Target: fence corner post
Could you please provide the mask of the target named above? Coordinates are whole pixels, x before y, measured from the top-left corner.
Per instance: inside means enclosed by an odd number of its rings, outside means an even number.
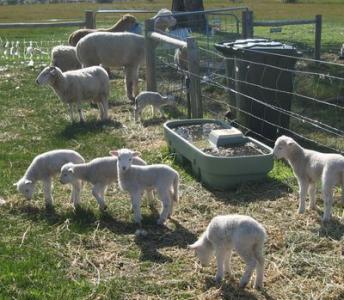
[[[191,114],[192,118],[202,118],[203,116],[202,94],[201,94],[200,71],[200,67],[199,50],[196,41],[191,37],[187,37],[187,48],[188,68],[190,76],[190,86],[191,108]]]
[[[145,19],[144,34],[145,53],[146,67],[146,87],[147,91],[157,91],[156,74],[156,63],[155,48],[155,44],[153,40],[149,37],[149,33],[154,31],[154,20],[150,19],[146,20]]]
[[[321,50],[321,42],[322,24],[322,15],[316,15],[315,18],[315,42],[314,59],[316,60],[320,60]]]
[[[95,23],[95,14],[94,12],[90,10],[86,10],[85,13],[85,28],[89,29],[93,29],[96,28]]]
[[[247,10],[246,10],[242,12],[242,38],[246,39],[247,38],[252,38],[253,36],[253,11]]]

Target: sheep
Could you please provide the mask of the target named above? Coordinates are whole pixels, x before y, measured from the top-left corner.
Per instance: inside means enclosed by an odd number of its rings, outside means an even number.
[[[153,115],[155,115],[157,109],[162,116],[161,108],[162,106],[169,105],[175,105],[175,97],[170,95],[165,97],[161,95],[161,94],[157,92],[143,91],[135,98],[135,102],[134,113],[135,120],[136,122],[141,115],[143,110],[146,106],[151,105],[153,106]]]
[[[76,164],[71,162],[66,164],[61,167],[60,177],[60,181],[62,184],[73,183],[81,180],[89,182],[93,185],[92,190],[92,194],[96,199],[98,203],[101,210],[105,210],[107,207],[105,201],[104,194],[106,190],[108,185],[114,182],[117,182],[117,158],[111,156],[107,157],[102,157],[94,159],[87,163],[82,163]],[[133,164],[138,165],[146,165],[145,161],[138,157],[133,158]],[[151,191],[149,191],[148,196],[149,200],[152,200],[153,196]]]
[[[145,60],[144,37],[135,33],[123,32],[109,33],[111,32],[96,32],[88,35],[81,39],[76,46],[77,56],[78,59],[84,67],[86,67],[100,64],[106,68],[115,67],[124,67],[126,90],[128,99],[133,102],[138,92],[138,74],[140,66]],[[176,24],[176,20],[172,15],[171,11],[163,9],[154,17],[155,23],[155,30],[163,31]]]
[[[39,74],[36,80],[36,84],[43,85],[48,84],[58,96],[62,102],[66,103],[69,107],[69,111],[72,122],[74,121],[73,112],[73,105],[76,104],[80,118],[80,123],[85,121],[81,108],[81,102],[94,102],[98,104],[100,111],[101,120],[106,120],[108,117],[109,76],[102,67],[96,66],[91,67],[78,70],[63,72],[57,67],[53,66],[48,66]]]
[[[309,209],[316,209],[316,182],[321,178],[322,188],[322,195],[324,202],[324,208],[323,221],[329,221],[331,218],[332,203],[333,199],[332,190],[335,185],[342,185],[342,202],[344,205],[344,156],[337,154],[323,153],[303,148],[294,140],[290,137],[282,135],[275,142],[273,153],[274,157],[278,159],[285,158],[290,164],[297,179],[299,187],[299,204],[298,213],[304,213],[306,196],[308,191],[310,199]]]
[[[51,65],[54,66],[59,67],[61,70],[63,72],[71,70],[76,70],[81,68],[81,65],[77,58],[76,54],[76,50],[75,47],[62,45],[61,45],[53,47],[51,53]]]
[[[34,192],[36,182],[42,180],[46,206],[47,208],[51,207],[53,202],[52,191],[52,177],[60,172],[61,167],[68,162],[79,163],[84,163],[85,161],[81,155],[75,151],[62,149],[63,150],[54,150],[43,153],[35,157],[26,171],[23,177],[14,184],[17,188],[18,192],[22,193],[28,200],[31,200]],[[71,199],[75,207],[78,204],[81,187],[81,181],[76,181],[72,183],[72,194]]]
[[[137,21],[135,17],[134,16],[129,14],[124,14],[112,27],[105,29],[80,29],[75,31],[70,34],[68,41],[71,46],[76,46],[79,40],[85,36],[91,33],[96,32],[120,32],[129,31],[137,25]]]
[[[215,252],[217,264],[217,270],[215,278],[216,282],[222,281],[225,272],[231,274],[231,269],[230,262],[233,248],[235,249],[246,264],[245,271],[240,281],[239,287],[243,288],[248,284],[255,268],[256,270],[256,276],[254,288],[263,288],[264,266],[263,246],[267,236],[265,229],[261,224],[251,217],[243,215],[221,215],[213,218],[205,231],[197,241],[188,247],[194,250],[200,261],[203,266],[208,266],[211,254]]]
[[[176,48],[175,51],[174,58],[174,62],[179,70],[182,71],[185,76],[187,76],[186,72],[188,71],[188,63],[187,52],[187,48]]]
[[[135,222],[140,225],[142,219],[140,209],[141,193],[148,188],[153,189],[158,193],[162,202],[163,208],[157,223],[159,225],[163,225],[168,217],[172,216],[174,202],[178,203],[179,176],[178,172],[166,165],[162,164],[158,164],[143,166],[132,165],[132,160],[140,154],[128,149],[122,149],[118,150],[110,151],[110,154],[117,157],[117,170],[119,187],[124,191],[130,192]]]

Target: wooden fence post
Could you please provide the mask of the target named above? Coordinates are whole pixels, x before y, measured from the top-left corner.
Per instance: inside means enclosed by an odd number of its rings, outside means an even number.
[[[92,29],[96,28],[95,23],[95,13],[92,11],[89,10],[85,11],[85,28]]]
[[[202,98],[201,93],[200,75],[199,52],[196,42],[192,37],[187,37],[187,48],[188,68],[190,75],[190,86],[191,108],[191,112],[192,118],[202,118],[203,116]]]
[[[246,39],[248,38],[252,38],[253,36],[253,11],[247,10],[246,10],[242,12],[242,38]]]
[[[315,42],[314,59],[316,60],[320,60],[321,46],[321,41],[322,23],[322,15],[316,15],[315,20]]]
[[[156,74],[156,67],[155,46],[155,42],[148,35],[149,32],[153,32],[154,30],[154,20],[150,19],[146,20],[145,21],[145,28],[144,35],[145,39],[144,40],[145,46],[146,68],[146,87],[147,91],[153,91],[153,92],[157,91]]]

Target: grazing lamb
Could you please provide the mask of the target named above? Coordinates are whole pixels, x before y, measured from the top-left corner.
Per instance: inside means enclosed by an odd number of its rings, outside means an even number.
[[[92,194],[96,199],[102,211],[106,209],[104,194],[108,186],[112,183],[117,181],[117,158],[110,156],[108,157],[103,157],[94,159],[87,163],[83,163],[75,164],[70,162],[62,166],[61,171],[60,178],[60,182],[63,184],[69,183],[73,184],[81,180],[89,182],[93,185],[92,190]],[[133,164],[138,165],[146,165],[145,161],[138,157],[133,158]],[[152,200],[153,197],[152,192],[148,193],[149,200]]]
[[[331,219],[331,214],[333,198],[332,191],[335,185],[342,185],[342,202],[344,205],[344,157],[338,154],[322,153],[302,148],[296,141],[289,137],[285,136],[281,136],[276,140],[273,152],[274,156],[278,159],[284,158],[289,162],[298,181],[300,198],[299,199],[299,207],[298,212],[303,213],[305,209],[305,203],[307,191],[310,197],[310,209],[316,209],[316,182],[321,178],[322,186],[322,195],[324,202],[324,208],[323,221],[327,221]]]
[[[51,65],[60,68],[62,72],[64,72],[72,70],[76,70],[81,68],[81,65],[77,58],[76,54],[76,50],[75,47],[62,45],[61,45],[53,47],[51,53]]]
[[[19,192],[21,192],[29,201],[33,196],[35,185],[37,181],[42,181],[43,185],[46,207],[52,206],[53,198],[51,189],[52,181],[52,177],[60,172],[62,166],[68,162],[79,163],[84,163],[85,161],[81,155],[75,151],[69,150],[55,150],[46,152],[36,156],[26,171],[24,175],[18,182],[14,184]],[[71,198],[74,205],[77,205],[81,188],[81,181],[76,181],[72,183],[72,196]]]
[[[66,103],[69,107],[69,111],[72,122],[74,121],[73,112],[73,105],[77,105],[78,112],[80,117],[80,123],[85,121],[82,111],[81,106],[81,102],[94,102],[98,104],[100,111],[101,120],[106,120],[108,117],[109,76],[102,67],[96,66],[78,70],[68,71],[63,73],[58,67],[50,66],[44,69],[38,76],[36,80],[36,84],[43,85],[48,84],[58,96],[62,102]]]
[[[248,216],[240,215],[226,215],[213,217],[206,230],[196,242],[188,247],[194,249],[203,267],[209,264],[211,254],[215,252],[217,264],[216,282],[220,282],[224,277],[224,272],[231,273],[231,269],[230,262],[233,248],[235,249],[246,264],[245,271],[240,281],[240,287],[245,287],[249,282],[253,272],[256,268],[256,276],[254,288],[263,288],[264,266],[264,262],[263,249],[266,238],[266,232],[263,226],[254,219]]]
[[[110,153],[118,159],[117,166],[118,182],[121,189],[130,193],[134,214],[135,223],[141,224],[141,218],[140,206],[141,196],[144,190],[153,189],[158,193],[162,202],[163,208],[157,223],[161,225],[165,223],[166,219],[172,215],[174,202],[178,202],[179,176],[178,172],[166,165],[160,164],[142,166],[132,165],[133,159],[140,154],[125,148],[117,151],[111,151]]]
[[[91,33],[96,32],[120,32],[129,31],[134,28],[137,23],[137,22],[136,18],[132,15],[128,14],[124,14],[112,27],[105,29],[80,29],[73,32],[69,37],[68,41],[71,46],[76,46],[79,40],[85,36]]]
[[[142,116],[141,115],[143,110],[146,106],[151,105],[153,108],[153,115],[155,115],[157,109],[162,116],[162,114],[161,107],[167,105],[175,105],[175,97],[170,95],[165,97],[161,95],[162,94],[156,92],[144,91],[139,94],[135,99],[135,106],[134,111],[135,121],[138,121],[138,118]]]
[[[97,65],[101,65],[107,68],[114,67],[124,67],[127,96],[129,100],[134,101],[135,97],[138,93],[138,74],[140,66],[145,61],[144,36],[127,32],[114,33],[112,32],[97,32],[88,35],[81,39],[76,46],[77,55],[78,59],[84,67]],[[165,31],[167,28],[175,25],[176,21],[170,10],[161,9],[154,18],[155,20],[155,30]]]

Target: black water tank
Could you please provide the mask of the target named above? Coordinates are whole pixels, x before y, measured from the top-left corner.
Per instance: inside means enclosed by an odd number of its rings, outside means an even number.
[[[228,57],[233,58],[234,77],[235,81],[231,87],[236,91],[235,96],[235,103],[237,108],[236,117],[240,124],[269,139],[274,140],[283,133],[283,128],[289,128],[289,115],[281,110],[290,111],[291,105],[295,64],[300,53],[292,46],[264,39],[245,39],[232,42],[223,42],[215,45],[216,49],[220,51],[223,55]]]

